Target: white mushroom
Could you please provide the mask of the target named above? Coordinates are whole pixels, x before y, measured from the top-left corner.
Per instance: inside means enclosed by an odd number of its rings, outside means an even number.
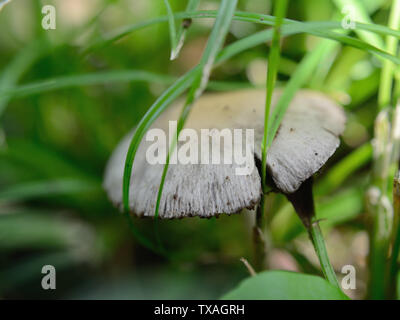
[[[170,164],[167,175],[158,213],[161,218],[179,218],[189,216],[211,217],[223,213],[229,214],[239,212],[244,208],[252,208],[259,202],[261,195],[261,177],[256,165],[261,166],[261,144],[264,126],[265,90],[244,90],[231,92],[207,94],[199,98],[193,107],[184,128],[192,128],[200,135],[200,129],[254,129],[254,147],[251,166],[253,170],[247,175],[236,175],[237,163],[227,164]],[[339,136],[344,130],[345,116],[341,107],[321,93],[301,89],[292,100],[267,155],[268,176],[272,177],[273,183],[278,190],[286,194],[292,194],[328,160],[340,144]],[[137,216],[154,216],[155,206],[163,168],[163,164],[150,164],[146,159],[146,151],[152,143],[142,140],[134,162],[130,190],[130,208]],[[122,141],[114,152],[107,166],[104,185],[109,197],[115,205],[122,207],[122,185],[125,159],[129,144],[133,133],[129,133]],[[183,105],[182,101],[172,106],[153,124],[152,128],[159,128],[168,133],[169,120],[177,120]],[[273,99],[273,107],[281,93],[277,89]],[[221,158],[230,146],[223,143]]]

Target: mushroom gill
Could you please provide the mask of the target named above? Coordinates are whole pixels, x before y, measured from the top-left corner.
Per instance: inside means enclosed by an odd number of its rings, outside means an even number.
[[[259,201],[262,193],[260,175],[256,165],[261,163],[261,144],[264,128],[265,90],[243,90],[231,92],[207,94],[197,99],[184,127],[193,129],[201,136],[200,129],[244,129],[254,129],[254,147],[251,159],[251,173],[240,175],[235,174],[239,164],[235,163],[229,164],[170,164],[166,178],[159,210],[159,218],[180,218],[189,216],[210,217],[224,213],[229,214],[240,212],[243,208],[253,208]],[[309,178],[323,166],[340,144],[339,135],[343,132],[345,124],[345,115],[341,107],[321,93],[308,90],[299,90],[292,100],[267,155],[267,171],[274,188],[286,194],[292,194]],[[155,205],[164,164],[150,164],[146,158],[146,152],[152,143],[143,139],[136,155],[133,167],[129,199],[131,211],[139,216],[154,216]],[[114,204],[122,208],[122,186],[125,158],[133,132],[130,132],[121,142],[113,153],[107,165],[105,174],[104,187],[109,197]],[[155,122],[152,127],[162,129],[168,137],[169,120],[178,120],[184,101],[180,101],[164,112]],[[276,90],[273,97],[273,107],[276,103],[281,92]],[[221,153],[221,160],[228,147],[224,142]],[[245,139],[242,140],[244,150]],[[182,142],[178,142],[178,149]]]

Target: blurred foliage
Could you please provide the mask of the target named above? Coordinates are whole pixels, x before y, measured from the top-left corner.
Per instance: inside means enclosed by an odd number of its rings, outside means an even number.
[[[0,136],[0,298],[219,298],[249,273],[238,259],[252,257],[251,228],[254,217],[252,213],[202,220],[195,218],[178,221],[160,221],[158,232],[168,252],[168,258],[161,257],[139,245],[121,215],[109,202],[101,186],[105,163],[121,137],[137,124],[148,108],[174,78],[187,71],[199,61],[214,19],[195,19],[186,36],[185,43],[177,60],[171,61],[168,21],[138,30],[117,41],[87,52],[87,45],[104,38],[106,33],[167,14],[163,0],[19,0],[6,5],[0,13]],[[323,57],[308,83],[307,87],[324,92],[345,106],[348,117],[347,128],[340,148],[316,178],[315,190],[318,217],[324,220],[321,224],[328,239],[328,250],[336,268],[352,263],[359,270],[357,291],[347,293],[358,299],[365,293],[366,263],[365,237],[347,237],[348,233],[357,234],[366,227],[363,199],[370,167],[371,149],[368,141],[372,136],[381,61],[362,51],[329,41]],[[308,272],[319,268],[304,234],[304,229],[290,206],[281,195],[269,195],[266,211],[272,244],[280,253],[269,257],[270,267]],[[268,53],[267,46],[261,45],[236,56],[214,70],[209,89],[230,89],[251,84],[264,86]],[[278,72],[278,86],[283,86],[305,54],[313,49],[318,41],[316,37],[300,34],[283,39],[282,56]],[[315,0],[290,1],[287,18],[303,21],[326,20],[340,16],[341,1]],[[390,1],[360,0],[372,23],[386,25]],[[227,39],[228,44],[266,27],[234,20]],[[47,291],[40,289],[41,269],[47,263],[57,268],[57,291]],[[57,8],[57,29],[45,31],[41,26],[41,7],[50,3]],[[271,1],[240,0],[238,10],[270,14]],[[134,220],[148,238],[155,240],[153,220]],[[201,0],[198,10],[214,10],[218,8],[218,1]],[[174,12],[185,10],[187,1],[169,0]],[[331,238],[336,240],[337,232],[343,235],[343,242],[332,245]],[[340,244],[348,254],[342,254]]]

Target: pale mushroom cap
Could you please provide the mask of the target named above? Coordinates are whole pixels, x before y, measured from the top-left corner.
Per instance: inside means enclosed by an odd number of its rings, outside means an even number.
[[[292,193],[298,189],[301,183],[318,171],[334,152],[340,143],[338,136],[344,131],[345,115],[341,107],[324,95],[314,91],[302,90],[297,92],[288,109],[267,155],[267,165],[268,171],[279,190],[285,193]],[[170,165],[164,187],[159,212],[160,218],[178,218],[188,216],[210,217],[223,213],[229,214],[239,212],[244,208],[252,208],[259,202],[261,195],[261,178],[256,166],[249,175],[235,175],[236,164],[190,164],[184,165],[179,163]],[[185,126],[196,130],[200,134],[200,129],[254,129],[254,161],[261,162],[261,144],[264,128],[265,90],[244,90],[231,92],[207,94],[199,98],[193,107]],[[153,142],[147,142],[143,139],[136,156],[133,167],[130,192],[130,206],[132,211],[139,216],[154,216],[155,207],[163,166],[159,164],[152,165],[147,162],[145,154],[147,149]],[[130,133],[123,139],[114,152],[108,163],[105,176],[104,186],[112,202],[118,206],[122,207],[122,183],[126,153],[133,133]],[[161,128],[168,134],[168,120],[178,120],[184,101],[180,101],[164,112],[151,128]],[[281,92],[277,90],[272,100],[274,105]]]

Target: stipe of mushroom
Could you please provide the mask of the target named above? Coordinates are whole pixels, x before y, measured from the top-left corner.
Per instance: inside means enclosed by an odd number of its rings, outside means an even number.
[[[159,210],[159,218],[180,218],[194,216],[209,218],[223,213],[230,214],[237,213],[246,208],[253,209],[259,202],[262,194],[260,173],[261,157],[261,145],[264,129],[265,90],[243,90],[230,92],[206,94],[199,98],[194,105],[184,127],[191,128],[200,134],[201,129],[254,129],[253,171],[245,175],[236,175],[235,170],[239,165],[235,163],[229,164],[170,164],[166,178]],[[318,92],[300,89],[292,100],[267,154],[267,175],[274,190],[284,193],[293,204],[297,192],[303,192],[307,185],[301,186],[319,170],[332,155],[340,144],[339,135],[343,132],[345,124],[345,115],[342,108],[326,96]],[[146,158],[146,152],[152,143],[143,139],[137,153],[133,166],[129,199],[131,212],[140,217],[154,217],[156,201],[164,164],[150,164]],[[130,141],[133,133],[131,131],[121,142],[113,153],[107,165],[104,182],[104,187],[111,201],[122,209],[122,184],[125,160]],[[155,122],[152,127],[168,132],[169,121],[178,119],[184,102],[180,101],[164,112]],[[276,89],[273,98],[272,109],[282,93]]]

